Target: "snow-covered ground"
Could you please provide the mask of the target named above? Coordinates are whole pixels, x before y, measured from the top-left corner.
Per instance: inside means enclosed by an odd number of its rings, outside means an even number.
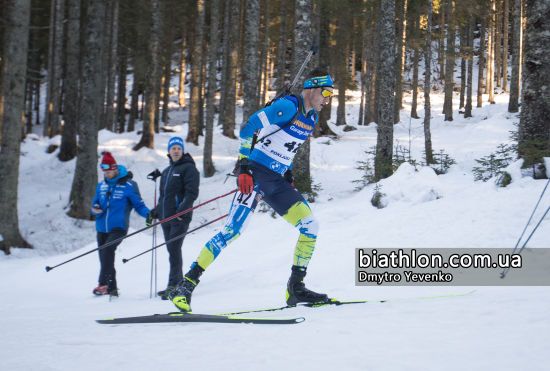
[[[113,301],[90,294],[97,280],[99,262],[95,253],[46,273],[43,269],[96,247],[93,222],[75,221],[65,215],[75,161],[62,163],[44,150],[60,138],[49,140],[31,136],[23,143],[19,200],[20,225],[24,236],[36,247],[32,250],[14,249],[11,256],[0,256],[0,298],[0,370],[143,370],[160,369],[251,370],[443,370],[549,370],[547,351],[550,345],[550,289],[546,287],[479,287],[468,296],[421,300],[417,297],[464,293],[473,289],[468,287],[356,287],[354,283],[354,251],[360,247],[513,247],[546,181],[519,177],[507,188],[497,188],[493,182],[473,182],[473,161],[494,151],[499,143],[507,143],[518,116],[506,112],[508,95],[496,95],[497,104],[473,110],[474,117],[465,120],[456,110],[454,122],[442,122],[442,95],[432,95],[432,137],[435,150],[445,149],[457,162],[446,175],[436,176],[432,170],[404,165],[391,177],[382,182],[382,191],[387,195],[388,207],[379,210],[370,204],[374,186],[370,185],[357,193],[353,182],[362,176],[356,164],[376,141],[375,125],[345,133],[333,126],[340,139],[317,138],[312,141],[311,160],[314,181],[322,186],[313,208],[322,228],[306,282],[309,286],[341,299],[392,299],[385,303],[312,309],[298,308],[270,315],[275,317],[304,316],[306,321],[298,325],[276,326],[217,324],[174,324],[114,326],[97,325],[95,319],[168,312],[174,310],[169,302],[149,298],[150,254],[122,265],[121,258],[128,258],[152,246],[149,232],[125,240],[117,251],[117,270],[121,297]],[[231,245],[207,271],[193,297],[193,310],[202,313],[216,313],[284,305],[284,286],[288,279],[297,232],[279,217],[273,219],[268,212],[256,214],[242,237]],[[167,133],[157,134],[155,149],[130,150],[140,137],[136,133],[114,134],[103,130],[99,137],[101,150],[111,150],[118,162],[129,166],[148,205],[152,205],[154,184],[145,178],[149,171],[166,166]],[[201,178],[200,202],[234,189],[234,178],[223,183],[234,162],[239,142],[217,135],[214,144],[214,162],[218,172],[212,179]],[[400,124],[395,126],[395,138],[419,160],[424,146],[422,119],[409,120],[410,96],[406,96]],[[220,222],[188,236],[184,243],[184,266],[192,263],[203,243],[221,227]],[[223,199],[195,212],[192,227],[225,214],[230,200]],[[528,245],[532,247],[549,247],[550,222],[545,220]],[[165,249],[158,252],[159,290],[166,284],[168,263]],[[186,112],[174,111],[170,117],[177,133],[186,136],[187,125],[180,125]],[[202,171],[202,146],[186,145]],[[348,110],[349,124],[356,124],[358,104],[356,95]],[[133,213],[131,223],[133,230],[143,227],[143,219]],[[550,202],[546,196],[534,219],[538,220]]]

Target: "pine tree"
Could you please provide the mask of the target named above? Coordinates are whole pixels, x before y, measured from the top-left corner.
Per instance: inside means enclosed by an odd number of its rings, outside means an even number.
[[[424,79],[424,118],[423,122],[425,142],[425,152],[426,162],[428,165],[434,163],[432,146],[430,125],[431,117],[431,104],[430,100],[431,84],[431,74],[432,52],[431,44],[432,40],[431,36],[433,16],[433,7],[432,0],[428,0],[427,9],[427,24],[425,32],[424,61],[425,72]]]
[[[295,9],[296,24],[294,30],[295,37],[294,40],[294,56],[292,66],[293,76],[297,73],[303,61],[304,56],[306,55],[311,47],[312,25],[312,13],[313,11],[312,0],[296,0]],[[295,176],[295,183],[296,187],[300,192],[312,195],[312,181],[310,171],[310,151],[309,138],[300,147],[294,159],[293,171]],[[301,90],[305,76],[302,74],[301,78],[297,82],[296,89]]]
[[[212,151],[214,112],[216,85],[217,62],[219,18],[218,13],[220,9],[220,0],[212,0],[211,5],[211,10],[208,55],[208,79],[206,95],[206,111],[205,138],[203,162],[204,176],[209,177],[213,176],[215,172],[215,169],[212,158]]]
[[[105,2],[101,0],[89,0],[87,4],[85,34],[82,56],[82,79],[80,113],[78,132],[78,153],[75,171],[72,184],[70,198],[70,209],[67,214],[73,218],[90,220],[89,210],[97,181],[97,164],[98,128],[103,105],[103,97],[102,82],[105,72],[98,61],[102,60],[103,53],[107,52],[104,44]]]
[[[454,79],[455,49],[455,32],[454,9],[454,0],[446,0],[445,7],[448,28],[447,31],[446,63],[445,70],[445,83],[443,113],[445,116],[444,121],[453,121],[453,101]]]
[[[522,108],[520,117],[518,151],[520,156],[525,159],[524,166],[543,162],[543,157],[550,157],[550,74],[550,54],[547,49],[550,38],[550,17],[546,16],[550,13],[550,1],[542,1],[528,0],[525,5],[527,21],[527,26],[525,32],[525,46],[524,63],[525,67],[522,88]]]
[[[521,25],[522,13],[522,0],[514,0],[513,17],[513,25],[512,48],[511,69],[510,92],[508,110],[508,112],[514,113],[519,111],[519,98],[520,74],[522,43],[522,29]]]
[[[67,58],[66,65],[66,78],[64,83],[66,93],[64,97],[64,115],[63,113],[64,124],[62,132],[61,144],[58,158],[62,161],[68,161],[73,159],[77,154],[77,132],[79,112],[80,86],[80,32],[81,0],[67,0],[68,14],[66,39],[67,38],[66,54]]]
[[[379,43],[378,47],[379,53],[378,73],[379,85],[378,123],[377,130],[377,148],[375,162],[375,176],[377,180],[385,178],[393,174],[392,165],[393,141],[394,110],[395,58],[396,58],[395,51],[396,37],[394,24],[395,16],[395,0],[381,0],[378,31],[379,39]]]
[[[151,20],[149,46],[149,55],[150,61],[147,76],[147,82],[145,90],[145,113],[143,123],[143,130],[141,140],[132,148],[136,151],[143,147],[154,148],[155,120],[158,110],[158,94],[161,70],[159,57],[160,51],[161,15],[160,4],[159,0],[150,0],[151,10]]]
[[[245,22],[244,53],[244,64],[242,70],[242,81],[244,89],[243,103],[243,120],[241,125],[245,125],[248,119],[259,107],[259,81],[258,77],[260,73],[260,63],[258,50],[259,38],[260,16],[260,5],[259,0],[247,0]]]
[[[24,95],[27,64],[28,41],[31,4],[31,0],[7,0],[4,8],[6,12],[1,76],[3,101],[0,102],[3,112],[1,126],[0,149],[0,206],[0,234],[3,238],[0,242],[0,249],[9,255],[11,247],[31,247],[22,237],[19,230],[18,213],[18,187],[20,156],[20,145],[22,129],[22,116],[24,109]]]
[[[62,80],[63,46],[63,30],[65,7],[65,0],[52,0],[51,5],[50,38],[49,52],[48,59],[48,86],[45,111],[45,121],[43,134],[52,137],[60,133],[60,115],[59,117]]]

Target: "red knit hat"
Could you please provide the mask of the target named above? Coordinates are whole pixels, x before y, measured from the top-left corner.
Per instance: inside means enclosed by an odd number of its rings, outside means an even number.
[[[102,160],[100,166],[102,170],[116,170],[117,166],[116,162],[114,158],[110,152],[105,152],[101,153],[103,154]]]

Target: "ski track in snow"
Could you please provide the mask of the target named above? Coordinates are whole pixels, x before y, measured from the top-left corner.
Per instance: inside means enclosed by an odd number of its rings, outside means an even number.
[[[434,150],[445,149],[457,162],[446,175],[436,176],[429,168],[417,171],[405,164],[391,177],[382,182],[382,190],[387,196],[388,206],[380,211],[371,205],[372,185],[356,193],[352,181],[361,178],[356,162],[365,159],[364,152],[376,143],[375,124],[344,134],[339,127],[331,126],[341,137],[337,140],[325,138],[312,139],[311,160],[313,179],[323,187],[312,207],[321,225],[317,250],[312,260],[306,280],[307,285],[341,299],[395,299],[388,302],[312,309],[300,308],[265,314],[271,317],[305,316],[303,324],[274,326],[193,323],[110,326],[95,324],[95,319],[170,312],[174,309],[169,302],[149,298],[150,254],[122,265],[121,260],[151,247],[151,232],[129,238],[117,249],[117,270],[121,297],[112,301],[92,296],[100,264],[95,253],[46,273],[43,269],[96,247],[94,223],[71,220],[65,214],[75,161],[62,163],[44,150],[60,138],[46,139],[30,136],[22,145],[19,203],[20,226],[24,235],[35,246],[34,250],[14,249],[12,256],[0,256],[2,279],[0,286],[0,370],[130,370],[171,369],[246,370],[409,370],[548,370],[547,351],[550,341],[550,289],[546,287],[479,287],[469,296],[433,299],[413,299],[419,297],[468,292],[472,287],[355,287],[354,282],[354,250],[360,247],[513,247],[546,181],[518,177],[508,188],[497,188],[493,182],[474,182],[471,171],[476,159],[495,151],[498,143],[510,143],[509,134],[519,116],[506,112],[508,95],[496,95],[497,104],[473,110],[474,117],[466,120],[455,111],[455,122],[442,122],[442,95],[432,94],[432,135]],[[284,286],[289,274],[297,232],[278,217],[274,219],[267,213],[256,213],[242,237],[225,250],[205,274],[192,299],[196,313],[217,313],[284,305]],[[130,150],[140,137],[135,133],[115,134],[104,131],[99,134],[100,150],[111,150],[119,163],[129,166],[148,206],[152,204],[154,184],[145,177],[152,169],[166,167],[165,149],[170,133],[156,135],[156,149]],[[223,183],[235,160],[239,142],[217,135],[214,144],[214,162],[218,172],[210,179],[201,178],[199,203],[235,188],[234,177]],[[191,263],[206,240],[220,229],[221,222],[188,236],[184,243],[184,267]],[[226,213],[230,200],[222,199],[195,212],[192,227]],[[400,124],[395,126],[395,137],[401,145],[409,147],[409,105],[412,97],[405,95]],[[423,147],[422,118],[410,120],[412,156],[420,160]],[[532,247],[549,247],[550,223],[546,219],[528,245]],[[158,249],[158,289],[164,288],[168,266],[166,250]],[[356,123],[358,112],[357,92],[347,106],[349,124]],[[202,146],[185,145],[202,171]],[[186,111],[172,111],[171,122],[176,124],[186,120]],[[144,220],[133,212],[130,225],[134,230],[143,227]],[[537,221],[550,202],[546,196],[534,217]],[[176,133],[185,137],[186,125],[175,125]],[[418,113],[423,114],[421,98]]]

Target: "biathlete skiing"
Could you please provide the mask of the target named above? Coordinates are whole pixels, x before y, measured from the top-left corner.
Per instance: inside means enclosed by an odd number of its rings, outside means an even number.
[[[299,148],[313,132],[318,122],[318,115],[333,93],[333,80],[327,72],[321,69],[315,69],[308,74],[304,82],[301,94],[297,96],[289,94],[278,98],[269,105],[254,113],[240,132],[241,145],[239,152],[238,191],[234,196],[227,220],[222,230],[210,239],[204,246],[181,282],[167,294],[173,303],[180,311],[191,312],[191,298],[201,276],[227,246],[241,235],[249,218],[261,199],[271,206],[275,211],[300,232],[295,248],[291,274],[287,284],[286,297],[287,305],[295,305],[299,303],[323,303],[329,300],[326,294],[314,292],[305,287],[304,280],[309,262],[315,249],[318,230],[318,223],[305,199],[293,186],[292,162]]]

